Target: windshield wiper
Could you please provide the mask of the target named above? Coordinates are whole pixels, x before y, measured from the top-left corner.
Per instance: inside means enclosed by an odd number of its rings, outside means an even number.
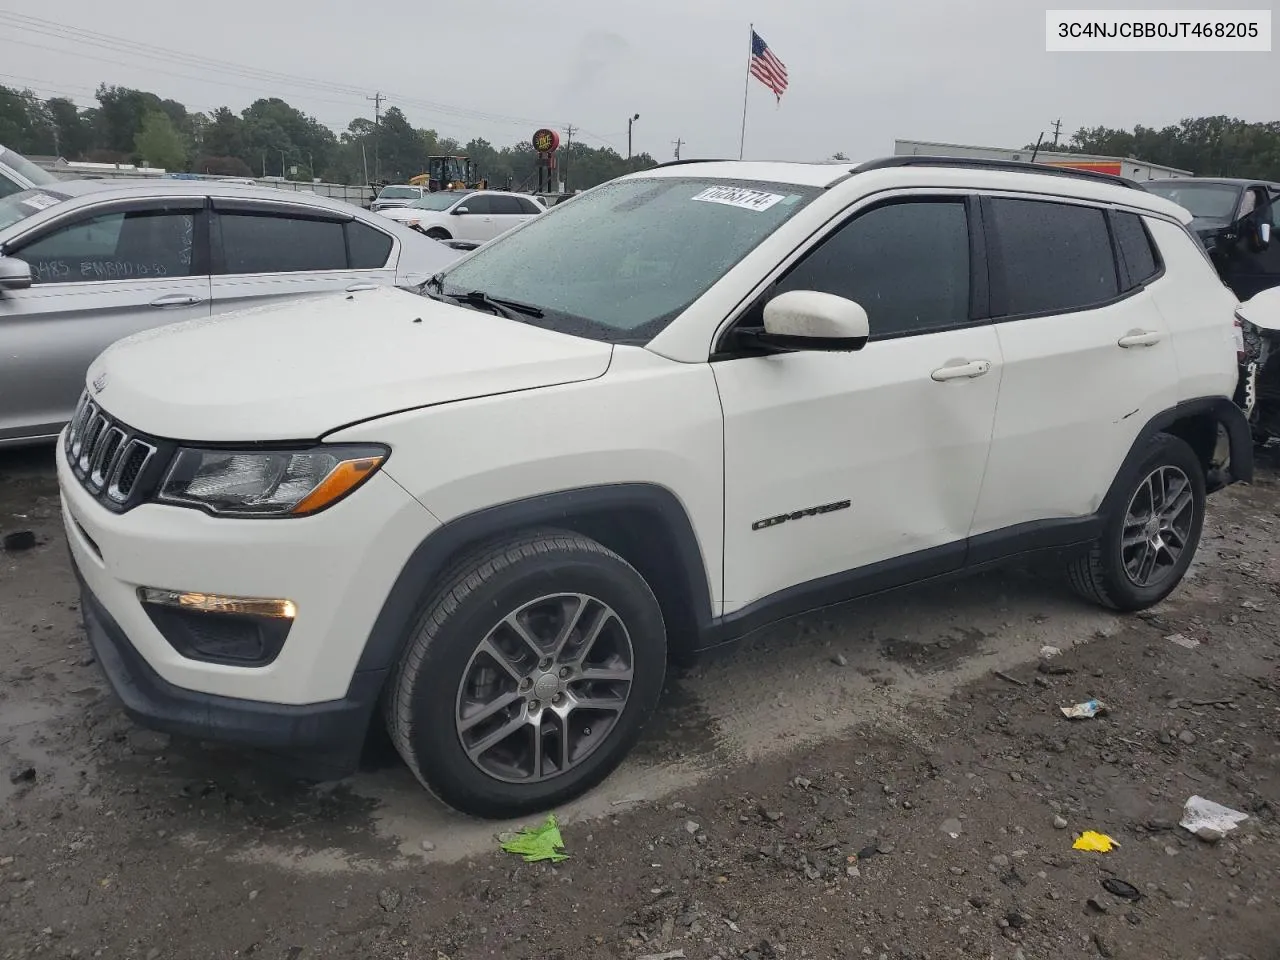
[[[514,313],[535,318],[540,318],[544,316],[543,310],[537,306],[510,299],[493,297],[481,290],[475,290],[460,294],[451,294],[445,295],[460,303],[476,306],[485,306],[510,319],[516,319],[510,315]]]

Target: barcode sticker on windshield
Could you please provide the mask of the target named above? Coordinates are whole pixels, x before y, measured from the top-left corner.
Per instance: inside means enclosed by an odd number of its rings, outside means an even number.
[[[37,194],[23,199],[22,203],[37,210],[42,210],[55,205],[60,202],[57,198],[52,197],[45,194]]]
[[[708,188],[690,199],[696,201],[716,203],[752,210],[757,212],[766,210],[784,199],[783,195],[775,194],[737,187],[720,186]]]

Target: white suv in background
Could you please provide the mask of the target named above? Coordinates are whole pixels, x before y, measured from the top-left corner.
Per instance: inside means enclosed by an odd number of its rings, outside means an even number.
[[[717,162],[672,163],[599,186],[443,270],[417,294],[383,289],[203,320],[120,342],[97,359],[57,460],[67,536],[82,586],[86,630],[106,673],[134,718],[164,730],[309,757],[312,775],[341,776],[354,769],[369,723],[380,717],[418,779],[448,803],[479,816],[512,816],[561,803],[601,781],[628,751],[657,704],[667,662],[806,610],[1043,550],[1064,551],[1074,586],[1098,603],[1129,612],[1153,605],[1177,586],[1198,547],[1207,491],[1252,476],[1250,430],[1231,400],[1236,378],[1235,306],[1174,204],[1109,177],[1017,164],[902,157],[855,166]],[[1219,434],[1229,438],[1229,465],[1213,467]]]
[[[427,194],[405,206],[384,209],[377,211],[383,216],[397,221],[439,241],[457,240],[481,244],[493,239],[535,217],[545,213],[547,208],[529,196],[501,191],[442,191]]]

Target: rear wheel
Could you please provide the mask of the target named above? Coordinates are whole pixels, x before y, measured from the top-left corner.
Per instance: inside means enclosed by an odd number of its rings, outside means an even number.
[[[546,531],[498,544],[470,556],[450,573],[419,623],[392,679],[385,711],[393,743],[420,781],[438,797],[463,812],[486,817],[514,817],[551,807],[575,797],[603,780],[629,751],[656,705],[665,673],[666,637],[659,605],[645,581],[626,561],[596,542],[569,532]]]
[[[1086,554],[1073,561],[1069,569],[1072,585],[1079,594],[1101,605],[1123,611],[1143,610],[1164,599],[1178,586],[1193,558],[1200,538],[1205,508],[1205,478],[1203,466],[1187,442],[1167,434],[1158,434],[1149,441],[1146,453],[1126,486],[1125,496],[1105,522],[1103,533]]]

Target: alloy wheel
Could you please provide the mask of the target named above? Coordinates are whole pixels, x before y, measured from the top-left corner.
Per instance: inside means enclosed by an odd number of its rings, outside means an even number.
[[[1127,578],[1137,587],[1146,588],[1158,585],[1174,572],[1189,542],[1195,518],[1194,490],[1190,478],[1177,466],[1164,465],[1153,470],[1138,487],[1129,504],[1124,521],[1121,545],[1122,562]]]
[[[468,759],[485,774],[505,782],[534,783],[552,779],[581,764],[605,741],[626,708],[634,674],[634,649],[625,625],[614,609],[595,597],[575,592],[539,597],[503,617],[480,642],[463,672],[456,701],[456,731]]]

